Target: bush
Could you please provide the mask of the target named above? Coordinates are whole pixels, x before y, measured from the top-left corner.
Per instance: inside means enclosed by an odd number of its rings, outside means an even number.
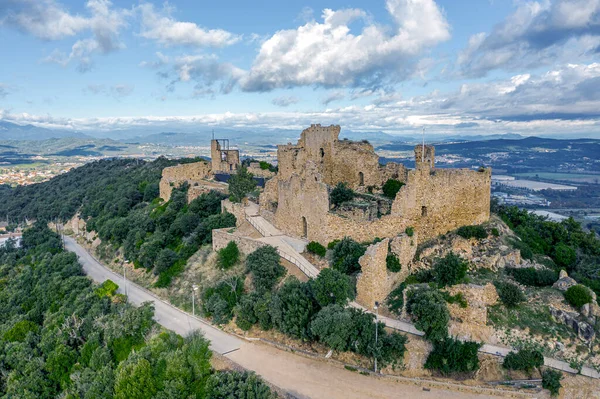
[[[249,255],[246,260],[247,271],[251,273],[255,290],[261,294],[268,291],[271,291],[281,276],[285,276],[286,270],[280,263],[280,258],[275,247],[269,246],[264,246],[256,250]]]
[[[352,239],[346,237],[334,246],[332,260],[334,269],[346,274],[351,274],[360,271],[360,265],[358,262],[359,258],[366,252],[366,248]]]
[[[543,354],[538,350],[521,349],[517,352],[512,352],[508,353],[503,362],[503,367],[510,370],[518,370],[522,371],[531,372],[535,368],[541,367],[544,363]]]
[[[434,279],[439,286],[442,287],[459,283],[465,276],[468,268],[468,263],[459,256],[450,251],[444,258],[436,260],[432,271]]]
[[[115,284],[111,279],[105,281],[100,285],[96,288],[95,293],[100,297],[112,297],[115,293],[119,287],[116,283]]]
[[[575,264],[577,259],[576,251],[571,247],[563,243],[560,243],[554,247],[553,259],[558,266],[566,268],[570,271]]]
[[[505,268],[506,272],[514,277],[517,282],[525,285],[541,287],[553,285],[558,278],[558,272],[548,269],[536,269],[532,267],[527,268]]]
[[[399,260],[396,255],[390,252],[387,256],[386,259],[386,266],[389,271],[394,272],[400,272],[401,270],[401,265]]]
[[[400,315],[402,311],[404,304],[404,291],[407,285],[404,281],[391,291],[386,300],[387,305],[389,310],[395,314]]]
[[[270,310],[272,320],[275,327],[282,332],[297,339],[309,340],[311,336],[310,327],[310,321],[318,309],[317,305],[313,300],[309,285],[301,283],[295,278],[290,278],[285,283],[273,297]]]
[[[325,307],[319,311],[311,323],[311,332],[319,341],[324,343],[334,350],[341,351],[346,351],[348,348],[348,342],[353,329],[353,322],[351,313],[341,306],[333,304]]]
[[[500,233],[498,229],[497,228],[493,228],[492,227],[491,232],[494,237],[499,237],[500,235]]]
[[[425,332],[426,337],[433,341],[444,340],[448,335],[447,328],[450,317],[444,297],[440,292],[427,286],[426,288],[419,288],[409,291],[407,301],[407,307],[408,311],[415,319],[415,326],[419,329]]]
[[[354,191],[347,187],[346,183],[338,183],[335,188],[331,191],[330,196],[330,201],[334,206],[338,206],[344,202],[351,201],[354,197]]]
[[[157,275],[169,269],[177,260],[178,256],[176,252],[168,248],[163,248],[159,253],[156,260],[153,272]]]
[[[482,226],[478,225],[473,225],[471,226],[462,226],[458,228],[456,232],[460,236],[467,239],[473,238],[480,239],[484,239],[488,237],[488,233]]]
[[[258,322],[258,319],[255,314],[254,307],[260,296],[257,292],[252,292],[251,294],[245,295],[241,297],[239,302],[235,309],[236,320],[235,321],[236,325],[241,329],[247,332],[252,326]]]
[[[458,293],[454,295],[450,295],[449,293],[445,292],[442,293],[442,294],[447,303],[453,304],[457,304],[462,308],[466,308],[468,307],[468,303],[464,296],[462,292],[458,292]]]
[[[246,371],[225,371],[210,375],[207,381],[206,387],[207,397],[213,399],[227,399],[231,398],[242,399],[275,399],[279,396],[270,390],[269,386],[264,383],[255,373]]]
[[[345,305],[347,304],[349,299],[354,297],[354,292],[350,277],[332,268],[325,268],[320,273],[316,279],[310,281],[310,287],[313,295],[318,304],[322,307],[332,304]]]
[[[38,325],[35,323],[27,320],[23,320],[14,324],[9,330],[4,333],[3,338],[5,341],[12,342],[23,342],[27,336],[29,332],[37,333],[38,329]]]
[[[315,254],[319,256],[324,257],[326,254],[327,249],[322,245],[319,243],[315,241],[310,241],[306,247],[306,250],[311,253]]]
[[[225,270],[230,268],[234,265],[239,261],[240,252],[236,242],[230,241],[227,246],[219,250],[218,251],[218,264],[220,268]]]
[[[481,345],[475,342],[467,341],[463,342],[452,338],[445,338],[445,339],[434,342],[433,350],[429,355],[424,366],[427,369],[436,370],[445,375],[456,373],[460,373],[473,372],[479,369],[478,351]]]
[[[525,301],[525,296],[521,290],[517,285],[507,282],[501,282],[499,281],[495,283],[496,290],[500,299],[505,306],[511,308],[515,307],[519,304]]]
[[[337,240],[334,240],[328,243],[327,248],[327,249],[332,250],[333,250],[333,248],[341,241],[336,239]]]
[[[589,289],[583,285],[578,284],[568,288],[564,293],[564,296],[568,303],[574,307],[579,309],[584,305],[592,302],[593,298]]]
[[[414,234],[414,228],[409,226],[405,229],[405,233],[410,237],[412,237]]]
[[[230,200],[237,203],[241,202],[244,197],[245,197],[256,188],[257,183],[254,179],[254,177],[251,173],[250,174],[245,166],[240,166],[236,174],[232,175],[228,181],[229,185]]]
[[[546,369],[542,374],[542,387],[549,390],[552,396],[557,396],[561,387],[562,387],[561,382],[560,382],[563,376],[561,372],[556,370]]]
[[[388,179],[384,184],[382,187],[383,195],[388,198],[393,199],[395,198],[398,192],[404,184],[405,183],[398,181],[400,180],[392,179]]]

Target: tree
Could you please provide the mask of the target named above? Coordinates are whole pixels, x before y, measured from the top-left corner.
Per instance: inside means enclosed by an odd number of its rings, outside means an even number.
[[[350,238],[345,237],[334,246],[332,260],[333,268],[345,274],[353,274],[360,271],[360,264],[358,263],[359,259],[366,252],[366,248]]]
[[[163,248],[158,254],[155,264],[154,269],[154,274],[157,275],[167,270],[176,262],[178,257],[176,252],[168,248]]]
[[[401,188],[401,187],[405,185],[404,183],[396,179],[388,179],[384,184],[382,187],[383,195],[388,198],[393,199],[394,199]]]
[[[339,182],[336,186],[330,193],[330,201],[334,206],[338,206],[343,203],[352,200],[354,197],[354,191],[348,187],[346,183]]]
[[[238,247],[235,241],[230,241],[225,247],[217,251],[218,257],[218,264],[220,268],[225,270],[230,268],[238,262],[240,254]]]
[[[419,329],[424,331],[427,338],[433,341],[444,340],[448,335],[447,328],[450,318],[445,299],[439,291],[428,287],[414,289],[408,292],[407,305],[408,310],[416,320],[414,325]]]
[[[444,258],[436,260],[433,269],[433,276],[439,287],[457,284],[459,282],[465,277],[468,267],[468,263],[459,256],[450,251]]]
[[[228,371],[214,374],[208,380],[206,389],[208,398],[213,399],[276,399],[277,395],[255,374],[251,372]]]
[[[577,255],[575,250],[570,246],[569,246],[564,243],[560,243],[555,246],[553,259],[559,267],[563,267],[571,270],[575,264],[577,259]]]
[[[308,340],[311,336],[309,324],[313,316],[318,309],[312,298],[308,284],[303,284],[294,277],[290,277],[286,282],[272,298],[270,313],[274,325],[277,329],[286,334],[299,339]]]
[[[495,282],[496,290],[500,299],[505,306],[509,308],[513,308],[517,306],[526,300],[525,296],[519,287],[513,283],[497,281]]]
[[[242,296],[236,308],[235,307],[236,320],[235,321],[237,326],[241,329],[245,331],[249,330],[252,326],[258,322],[258,318],[254,310],[255,305],[260,298],[260,296],[257,292],[253,292],[249,294]]]
[[[505,358],[503,362],[503,367],[510,370],[519,370],[523,371],[530,372],[535,368],[541,367],[544,363],[544,359],[543,354],[538,350],[522,349],[517,352],[509,352]]]
[[[114,391],[116,399],[151,399],[157,390],[152,373],[152,366],[148,360],[141,358],[136,361],[130,362],[125,362],[120,365],[117,372]]]
[[[310,328],[313,335],[320,341],[324,343],[334,350],[343,351],[347,350],[348,346],[348,342],[353,326],[353,321],[350,312],[340,305],[332,304],[321,309],[317,314],[311,323]]]
[[[310,281],[312,292],[319,306],[324,307],[331,304],[346,305],[349,299],[354,298],[354,291],[349,277],[332,268],[324,268],[319,274],[316,279]]]
[[[236,174],[232,175],[228,181],[229,185],[230,200],[237,203],[241,202],[243,198],[247,196],[251,192],[255,189],[257,184],[255,180],[253,175],[249,172],[245,166],[240,166]]]
[[[397,256],[391,252],[387,254],[386,261],[386,267],[389,271],[394,272],[400,272],[401,270],[401,265],[399,260]]]
[[[445,375],[456,373],[473,372],[479,369],[478,351],[481,345],[475,342],[469,341],[462,342],[458,340],[448,337],[441,340],[434,341],[434,346],[425,363],[424,368],[439,371]]]
[[[561,386],[562,372],[550,369],[546,369],[542,374],[542,387],[549,390],[552,396],[558,396]]]
[[[255,290],[261,294],[268,291],[271,291],[279,279],[286,273],[286,269],[280,264],[280,258],[275,247],[269,246],[265,246],[259,248],[249,255],[246,260],[246,268],[248,272],[252,274],[253,283]]]

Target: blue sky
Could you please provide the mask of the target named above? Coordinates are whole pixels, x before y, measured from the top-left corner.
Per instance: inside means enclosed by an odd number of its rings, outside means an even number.
[[[207,1],[174,0],[170,2],[131,1],[0,0],[0,50],[4,56],[0,70],[0,119],[54,128],[85,130],[105,130],[156,125],[175,130],[182,127],[265,128],[301,128],[311,123],[335,123],[352,130],[379,130],[396,134],[412,134],[423,127],[433,134],[478,134],[507,133],[584,136],[598,135],[600,115],[600,0],[474,0],[288,1]]]

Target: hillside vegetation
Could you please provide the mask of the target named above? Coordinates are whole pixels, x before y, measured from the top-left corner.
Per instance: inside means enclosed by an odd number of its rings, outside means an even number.
[[[235,372],[217,372],[211,368],[209,342],[197,333],[184,338],[172,332],[163,330],[153,321],[153,307],[147,303],[137,308],[128,305],[124,297],[115,293],[116,285],[108,281],[98,288],[84,274],[75,254],[62,251],[60,238],[41,223],[24,232],[21,249],[10,247],[0,249],[0,398],[115,398],[119,399],[168,398],[176,399],[241,397],[266,399],[277,397],[260,379],[252,374]]]

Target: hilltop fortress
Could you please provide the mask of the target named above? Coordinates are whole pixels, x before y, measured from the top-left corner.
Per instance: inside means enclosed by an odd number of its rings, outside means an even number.
[[[277,153],[279,173],[268,181],[260,198],[260,209],[261,215],[287,234],[326,244],[334,240],[349,237],[360,242],[372,241],[376,238],[395,237],[411,227],[421,240],[437,236],[464,225],[479,224],[488,220],[490,215],[490,197],[491,169],[435,169],[434,146],[424,145],[415,146],[416,169],[408,170],[402,164],[390,163],[381,165],[372,145],[365,141],[357,142],[339,139],[340,126],[313,125],[303,131],[297,144],[279,145]],[[338,183],[345,183],[358,193],[354,200],[337,208],[331,205],[330,193]],[[388,199],[379,194],[382,186],[389,179],[394,179],[404,183],[394,199]]]

